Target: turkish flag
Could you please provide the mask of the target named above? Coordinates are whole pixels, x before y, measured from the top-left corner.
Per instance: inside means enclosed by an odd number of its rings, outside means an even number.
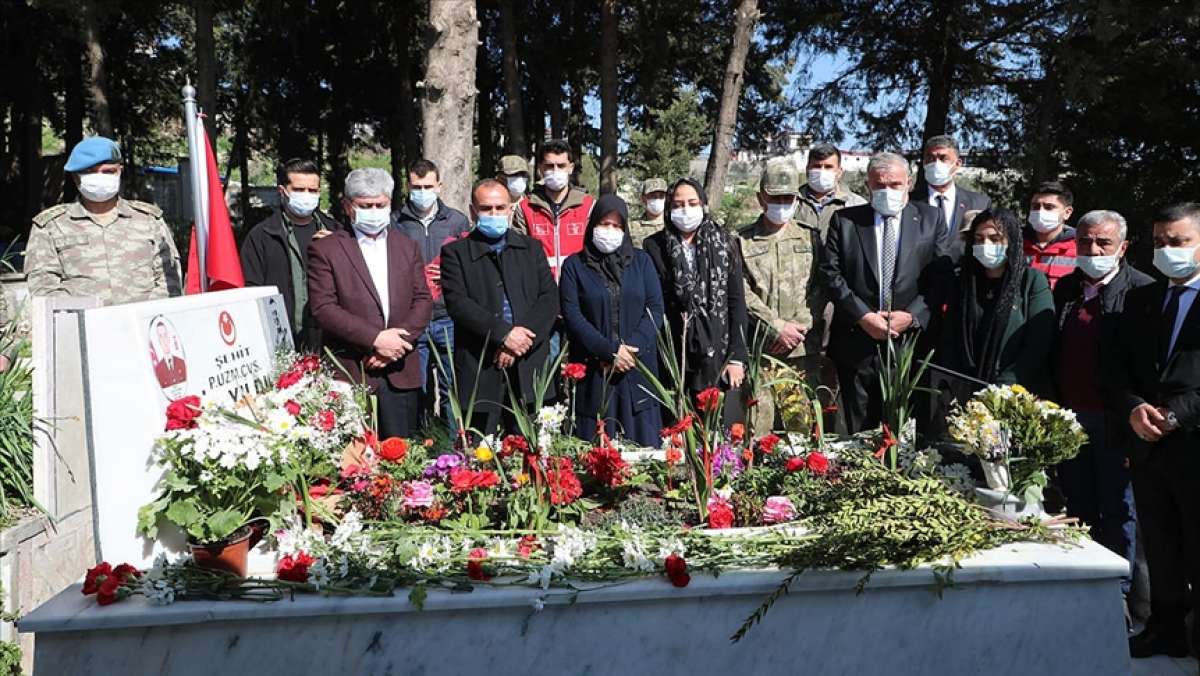
[[[216,159],[206,132],[202,126],[207,172],[207,193],[209,219],[207,237],[206,260],[208,291],[245,287],[243,273],[229,214],[221,184]],[[186,284],[186,295],[200,293],[200,283],[196,229],[193,223],[188,260]]]

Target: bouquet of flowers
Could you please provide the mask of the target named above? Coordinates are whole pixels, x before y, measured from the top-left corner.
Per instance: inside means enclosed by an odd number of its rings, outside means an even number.
[[[1019,385],[1004,386],[991,385],[975,394],[965,406],[956,404],[948,419],[950,436],[965,445],[967,451],[983,459],[990,488],[1011,490],[1036,500],[1041,498],[1041,489],[1046,483],[1045,468],[1074,457],[1088,438],[1073,413],[1050,401],[1038,398]],[[997,473],[987,472],[999,468],[1005,471]],[[1007,481],[1006,473],[1011,473],[1011,480]]]

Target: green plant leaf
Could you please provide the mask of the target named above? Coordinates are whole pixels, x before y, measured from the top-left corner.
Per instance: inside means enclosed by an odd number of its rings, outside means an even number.
[[[198,523],[203,517],[197,505],[196,500],[192,498],[189,498],[184,500],[172,502],[166,511],[166,517],[172,522],[190,531],[192,525]]]
[[[206,524],[209,532],[214,539],[222,539],[229,536],[240,528],[245,522],[244,516],[240,513],[233,510],[226,509],[217,512],[208,517]]]

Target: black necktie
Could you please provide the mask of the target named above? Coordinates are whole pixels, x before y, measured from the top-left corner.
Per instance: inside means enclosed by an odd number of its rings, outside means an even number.
[[[1165,365],[1170,356],[1172,336],[1180,308],[1180,299],[1183,293],[1188,287],[1181,285],[1170,287],[1168,294],[1168,300],[1162,316],[1162,322],[1160,330],[1160,346],[1161,363]]]
[[[936,197],[937,207],[942,214],[945,215],[945,196],[939,193]],[[951,221],[951,217],[947,217],[947,226],[953,233],[953,224]]]

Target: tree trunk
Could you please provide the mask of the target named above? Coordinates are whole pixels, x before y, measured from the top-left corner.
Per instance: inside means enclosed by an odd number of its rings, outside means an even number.
[[[514,13],[512,0],[499,0],[501,42],[503,59],[502,68],[506,100],[507,140],[506,146],[509,152],[528,158],[530,154],[530,147],[526,139],[525,125]]]
[[[421,156],[421,146],[418,131],[418,121],[415,109],[413,90],[413,66],[409,43],[413,35],[413,12],[406,7],[396,12],[397,22],[396,28],[392,31],[396,53],[396,103],[394,128],[391,139],[392,161],[392,170],[396,185],[393,195],[393,202],[403,199],[406,166]]]
[[[82,5],[83,27],[83,38],[89,69],[88,97],[91,105],[92,129],[98,135],[113,138],[113,128],[108,93],[107,72],[104,53],[100,40],[100,24],[99,9],[96,0],[85,0]]]
[[[568,116],[566,128],[566,137],[574,158],[574,172],[571,178],[573,184],[582,185],[583,161],[585,148],[584,143],[586,139],[589,123],[585,103],[586,87],[583,82],[583,73],[577,70],[572,73],[572,78],[569,84],[568,107]]]
[[[617,70],[618,26],[619,19],[616,0],[602,0],[601,5],[601,151],[599,192],[602,194],[616,192],[618,187],[617,160],[619,134],[618,125],[618,74]]]
[[[491,176],[498,157],[497,153],[496,132],[497,123],[494,104],[494,93],[498,83],[487,55],[486,40],[481,40],[476,54],[477,127],[476,136],[479,149],[479,176]]]
[[[83,139],[83,127],[85,111],[82,51],[69,50],[64,55],[66,81],[64,91],[65,128],[64,132],[65,148],[64,153],[68,154]],[[73,181],[68,179],[64,173],[62,183],[62,202],[69,202],[75,199],[77,192]]]
[[[730,156],[731,142],[735,130],[738,106],[743,83],[743,72],[755,24],[758,18],[757,0],[740,0],[735,15],[735,27],[722,87],[718,118],[714,131],[712,146],[706,170],[704,187],[711,205],[719,206],[723,194]]]
[[[442,199],[451,206],[465,212],[468,206],[473,154],[473,115],[467,112],[475,109],[475,76],[478,29],[475,3],[458,0],[429,0],[430,35],[424,84],[421,100],[424,126],[424,156],[449,169],[443,178]]]
[[[947,125],[954,85],[955,57],[954,52],[957,48],[958,38],[953,20],[956,10],[951,6],[941,6],[937,13],[938,17],[932,29],[934,34],[941,36],[940,48],[931,51],[927,69],[928,91],[926,113],[922,140],[947,133]]]
[[[195,0],[193,5],[195,25],[195,55],[197,74],[197,102],[205,116],[203,120],[215,153],[217,136],[215,121],[217,110],[217,86],[215,44],[213,34],[213,11],[212,0]]]

